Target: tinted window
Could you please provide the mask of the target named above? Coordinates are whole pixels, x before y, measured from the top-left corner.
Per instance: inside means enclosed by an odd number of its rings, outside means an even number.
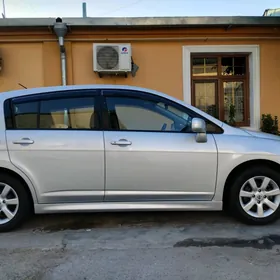
[[[15,127],[18,129],[36,129],[37,127],[37,118],[38,106],[38,102],[25,102],[27,103],[23,103],[15,104],[14,103],[13,108],[15,123]]]
[[[119,97],[107,97],[106,99],[108,110],[110,128],[114,130],[123,130],[146,131],[156,131],[179,132],[192,132],[191,125],[192,118],[197,117],[205,120],[208,133],[223,133],[222,129],[213,123],[194,112],[177,104],[164,99],[150,98],[134,96],[123,96],[124,92],[121,92]]]
[[[41,101],[40,112],[40,128],[47,129],[87,129],[94,128],[96,124],[94,124],[94,97],[85,97],[83,98],[55,99],[51,100]]]
[[[13,116],[11,108],[11,104],[10,100],[5,100],[4,105],[4,111],[6,127],[8,129],[12,129],[13,127]]]
[[[76,98],[65,98],[45,100],[31,102],[15,103],[12,105],[14,115],[15,123],[14,125],[16,129],[37,129],[35,128],[44,129],[96,129],[98,125],[98,116],[94,109],[94,97],[80,97]]]
[[[106,97],[111,127],[112,129],[142,131],[175,131],[179,132],[184,130],[189,131],[191,127],[191,116],[185,112],[181,111],[174,107],[162,102],[150,101],[138,98],[116,97]]]

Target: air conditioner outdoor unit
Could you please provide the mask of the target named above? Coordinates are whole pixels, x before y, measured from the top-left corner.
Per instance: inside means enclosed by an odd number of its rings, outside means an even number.
[[[131,44],[108,44],[94,43],[93,46],[93,67],[94,72],[103,73],[124,73],[131,72]]]

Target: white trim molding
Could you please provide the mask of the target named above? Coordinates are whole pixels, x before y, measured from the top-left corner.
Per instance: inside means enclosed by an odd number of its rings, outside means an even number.
[[[259,45],[205,45],[201,46],[193,45],[188,46],[183,46],[183,95],[185,103],[191,104],[191,54],[196,53],[249,53],[249,89],[250,91],[249,96],[250,106],[249,104],[250,114],[250,129],[255,129],[259,130],[260,126],[260,64],[260,52]]]

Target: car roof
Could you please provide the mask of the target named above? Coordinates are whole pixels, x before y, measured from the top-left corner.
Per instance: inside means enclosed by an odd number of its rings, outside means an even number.
[[[0,102],[4,102],[7,98],[20,97],[28,95],[44,93],[60,91],[80,90],[91,89],[119,89],[126,90],[139,91],[156,95],[170,100],[180,104],[194,111],[208,119],[213,122],[219,126],[223,126],[223,123],[219,120],[207,114],[193,106],[188,104],[181,100],[174,98],[171,96],[161,92],[154,90],[142,87],[131,86],[125,85],[101,84],[93,84],[89,85],[76,85],[58,86],[44,87],[30,88],[5,92],[0,94]]]
[[[9,98],[14,97],[29,95],[41,93],[45,93],[59,91],[79,90],[90,89],[123,89],[147,91],[152,91],[147,89],[139,87],[122,85],[102,84],[90,84],[86,85],[75,85],[57,86],[43,87],[39,87],[23,89],[9,91],[1,93],[0,98],[2,97],[5,99]]]

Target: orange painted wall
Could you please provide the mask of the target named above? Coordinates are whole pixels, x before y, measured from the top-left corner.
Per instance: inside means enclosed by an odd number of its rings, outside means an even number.
[[[0,73],[0,91],[8,91],[23,88],[17,84],[20,83],[27,87],[36,87],[44,85],[44,78],[43,55],[43,49],[41,43],[7,43],[3,44],[0,44],[1,56],[3,60],[2,70]]]
[[[164,92],[178,98],[183,99],[183,83],[182,54],[182,47],[186,45],[213,45],[217,44],[224,45],[237,45],[241,42],[231,41],[224,41],[205,43],[190,41],[183,42],[132,42],[133,58],[136,64],[140,67],[137,73],[136,77],[120,78],[104,78],[100,79],[97,74],[93,73],[93,63],[92,42],[72,43],[73,67],[73,84],[106,83],[136,85],[150,88]],[[280,116],[280,40],[265,40],[257,42],[260,46],[261,82],[261,86],[260,90],[261,94],[261,113],[271,113]],[[256,41],[242,41],[242,44],[256,44]]]
[[[260,60],[261,68],[261,113],[270,113],[279,117],[280,117],[280,41],[275,41],[273,42],[262,42],[261,45],[260,52],[261,62]]]
[[[259,31],[247,30],[245,35],[248,40],[211,40],[211,36],[225,36],[225,31],[218,30],[214,31],[204,30],[197,31],[193,30],[175,31],[159,31],[158,36],[155,31],[141,31],[142,34],[132,31],[127,35],[125,30],[115,34],[111,31],[94,31],[81,32],[76,31],[70,34],[66,39],[67,65],[67,72],[68,84],[101,84],[105,83],[133,85],[150,88],[164,92],[178,98],[183,99],[183,90],[182,47],[186,45],[233,45],[256,44],[260,45],[261,81],[261,112],[276,114],[280,117],[280,40],[261,39],[257,40],[252,38],[256,36],[280,36],[279,31],[271,30],[267,31],[260,29]],[[49,86],[60,85],[61,81],[61,72],[59,49],[55,35],[46,32],[31,34],[23,32],[10,36],[0,31],[0,54],[4,61],[2,70],[0,74],[0,91],[12,90],[21,88],[18,83],[31,87]],[[119,38],[121,42],[130,42],[132,46],[132,54],[135,62],[139,67],[136,77],[120,78],[122,77],[100,78],[93,71],[93,46],[94,38],[98,39],[103,38]],[[143,41],[139,38],[148,37],[197,36],[208,36],[208,40],[193,39],[161,41],[157,40]],[[8,42],[12,37],[25,42]],[[242,36],[237,33],[234,29],[230,35],[234,36]],[[28,42],[32,37],[32,41],[37,38],[38,42]],[[137,40],[129,40],[124,38],[138,38]]]
[[[60,54],[58,44],[57,42],[44,42],[43,45],[42,51],[43,63],[41,67],[43,71],[43,85],[41,86],[53,86],[60,85],[61,81],[61,73],[60,58]]]
[[[132,55],[135,63],[140,67],[134,79],[130,74],[128,78],[120,77],[108,77],[100,78],[97,74],[93,72],[93,58],[92,43],[72,43],[73,67],[73,80],[75,84],[107,83],[114,84],[122,84],[140,86],[162,91],[178,98],[182,98],[182,93],[183,89],[182,84],[182,48],[180,44],[176,43],[172,43],[134,42],[132,46],[133,51]]]

